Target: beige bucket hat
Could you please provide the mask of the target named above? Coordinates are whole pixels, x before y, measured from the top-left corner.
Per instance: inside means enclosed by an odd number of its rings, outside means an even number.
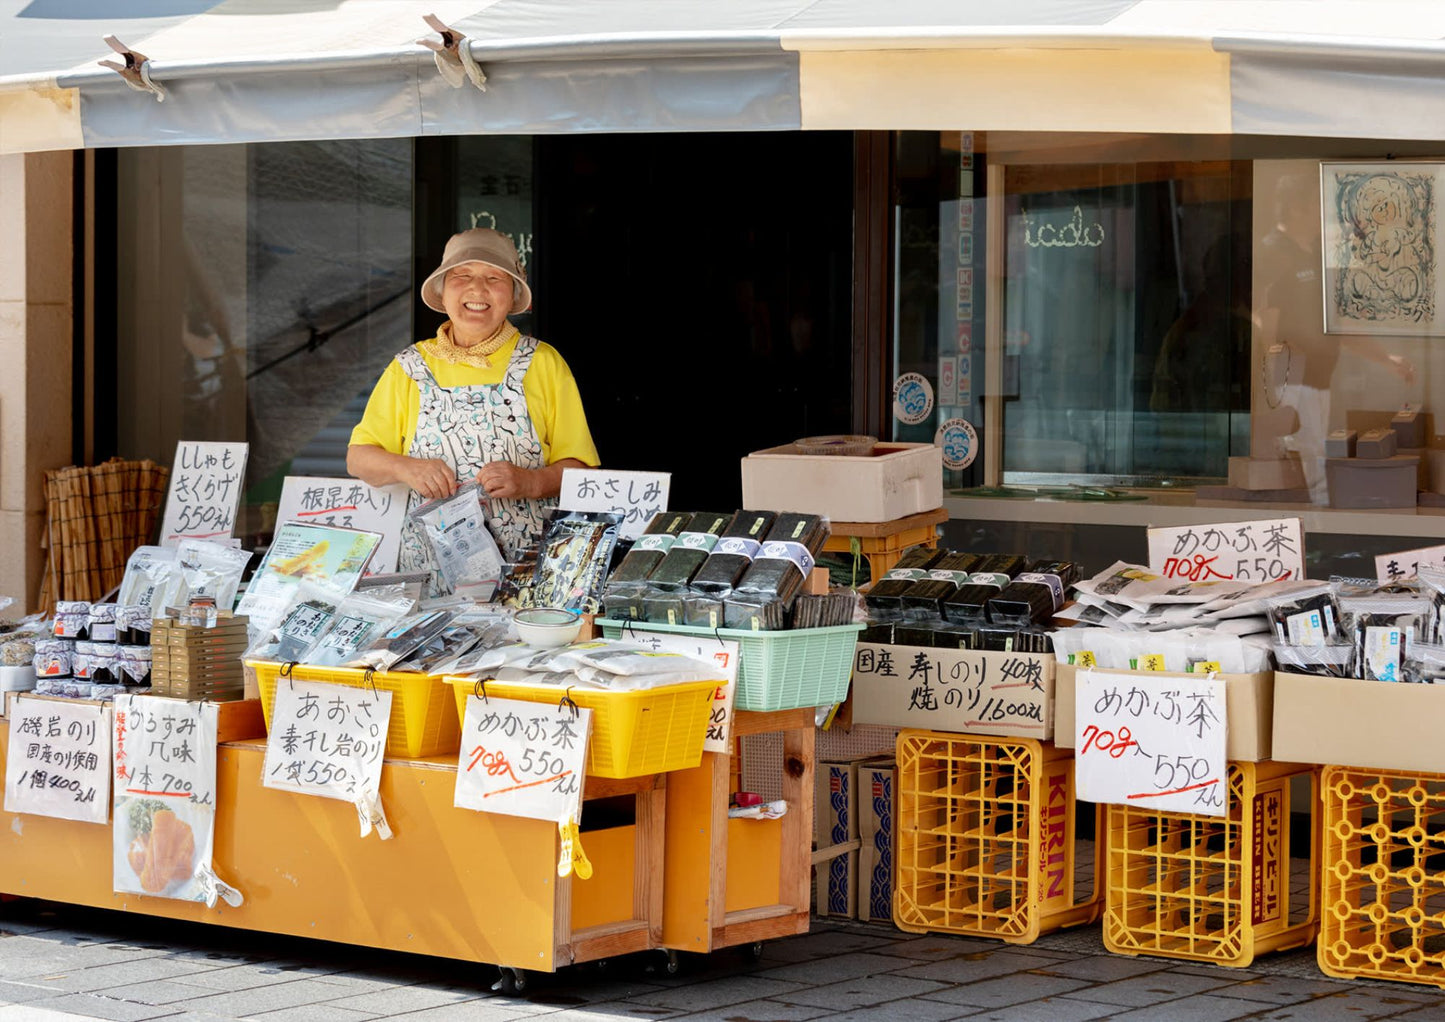
[[[474,228],[454,235],[448,240],[440,266],[424,280],[420,290],[423,301],[430,309],[445,313],[442,297],[445,274],[451,269],[464,263],[479,262],[493,266],[509,274],[514,279],[514,297],[510,314],[525,312],[532,304],[532,295],[525,278],[525,271],[514,245],[506,235],[490,228]]]

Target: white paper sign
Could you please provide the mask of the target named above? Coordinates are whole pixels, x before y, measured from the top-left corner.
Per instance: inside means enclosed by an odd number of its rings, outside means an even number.
[[[211,873],[216,799],[216,749],[219,708],[214,703],[122,694],[116,697],[113,712],[114,814],[113,841],[113,890],[190,901],[206,901],[209,897],[201,878]]]
[[[1376,577],[1382,581],[1390,581],[1415,576],[1421,566],[1437,569],[1445,570],[1445,546],[1433,546],[1394,553],[1376,557]]]
[[[730,756],[732,752],[731,731],[734,699],[740,644],[732,640],[721,640],[714,637],[666,634],[627,629],[624,640],[656,651],[674,652],[717,665],[722,682],[715,691],[703,750]]]
[[[1026,653],[956,650],[938,648],[861,643],[856,647],[852,680],[855,723],[959,732],[994,734],[1043,739],[1051,735],[1051,656]]]
[[[1106,671],[1088,670],[1077,673],[1075,699],[1075,757],[1078,799],[1141,807],[1148,811],[1173,811],[1223,817],[1227,809],[1226,712],[1226,685],[1222,678],[1201,675],[1197,678],[1154,678]]]
[[[1164,528],[1147,529],[1150,570],[1167,577],[1199,581],[1230,579],[1254,583],[1304,578],[1304,543],[1300,518],[1286,518]]]
[[[396,571],[402,530],[406,515],[408,488],[401,484],[384,487],[372,487],[356,479],[335,477],[303,477],[287,476],[284,481],[277,512],[277,523],[295,522],[352,528],[379,533],[382,538],[367,568],[367,575],[390,573]]]
[[[362,835],[369,833],[367,813],[379,808],[379,784],[393,696],[392,692],[284,678],[278,681],[264,763],[263,786],[351,802],[362,816]],[[385,839],[390,833],[383,820],[372,819]]]
[[[941,356],[939,360],[938,377],[938,403],[945,407],[955,406],[958,402],[957,358],[953,356]]]
[[[668,508],[670,473],[581,468],[564,469],[558,507],[567,510],[613,512],[623,516],[619,528],[619,538],[634,539],[640,536],[653,517]]]
[[[111,733],[108,707],[35,698],[17,697],[12,704],[5,788],[5,811],[12,813],[25,813],[100,824],[108,821],[110,798]]]
[[[592,720],[592,710],[547,702],[536,702],[470,695],[464,717],[454,800],[456,807],[557,822],[579,821],[587,760],[587,746]]]
[[[249,447],[248,443],[191,442],[182,441],[178,443],[170,478],[168,495],[161,532],[161,546],[173,546],[182,538],[222,540],[232,536],[244,479]]]

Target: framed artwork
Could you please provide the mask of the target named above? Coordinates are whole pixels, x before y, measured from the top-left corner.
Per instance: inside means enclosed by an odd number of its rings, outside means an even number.
[[[1397,335],[1426,335],[1445,332],[1445,277],[1440,270],[1440,205],[1445,196],[1445,164],[1401,161],[1362,163],[1321,163],[1324,328],[1326,333]]]

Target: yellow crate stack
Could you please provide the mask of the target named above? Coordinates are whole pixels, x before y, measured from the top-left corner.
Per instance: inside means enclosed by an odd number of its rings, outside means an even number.
[[[904,730],[897,739],[898,784],[896,798],[897,855],[894,920],[901,930],[991,937],[1023,945],[1056,928],[1092,923],[1099,916],[1101,884],[1097,861],[1093,889],[1085,900],[1076,903],[1074,864],[1076,850],[1073,753],[1039,741]]]
[[[1432,984],[1445,987],[1445,872],[1438,857],[1445,852],[1445,774],[1425,774],[1328,766],[1322,776],[1324,847],[1321,890],[1323,907],[1317,956],[1322,972],[1341,978],[1368,978]]]
[[[1290,859],[1291,779],[1302,775],[1310,777],[1312,808],[1316,803],[1319,767],[1271,762],[1230,762],[1228,769],[1228,803],[1225,817],[1150,811],[1132,806],[1110,805],[1107,811],[1108,884],[1102,933],[1107,950],[1128,955],[1147,954],[1238,967],[1248,966],[1257,954],[1305,945],[1314,938],[1318,915],[1316,894],[1319,865],[1319,813],[1311,813],[1310,877],[1308,903],[1302,914],[1290,901]]]

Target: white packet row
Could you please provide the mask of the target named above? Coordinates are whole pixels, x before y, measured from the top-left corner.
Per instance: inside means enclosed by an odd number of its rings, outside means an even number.
[[[1068,663],[1080,653],[1086,651],[1092,654],[1099,669],[1130,670],[1147,656],[1162,655],[1166,671],[1185,672],[1201,664],[1218,663],[1220,671],[1227,673],[1255,673],[1270,670],[1270,652],[1267,640],[1239,636],[1206,629],[1187,629],[1170,632],[1134,632],[1100,628],[1069,628],[1052,633],[1055,655],[1060,663]]]

